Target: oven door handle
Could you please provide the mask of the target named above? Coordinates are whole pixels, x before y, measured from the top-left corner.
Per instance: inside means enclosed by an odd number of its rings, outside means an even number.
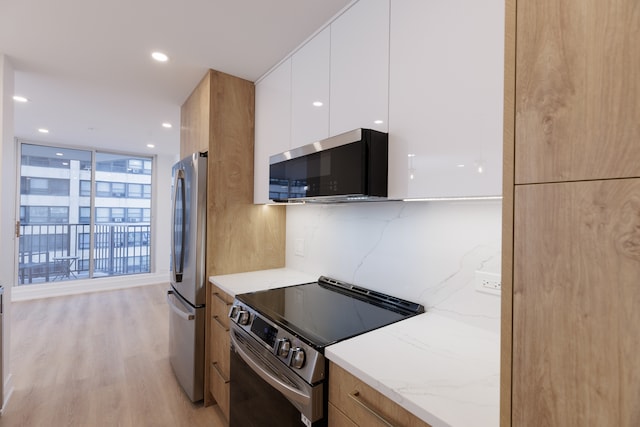
[[[234,349],[240,356],[252,369],[256,373],[266,382],[284,395],[287,399],[298,402],[304,405],[308,405],[311,401],[311,396],[305,394],[285,383],[274,377],[248,355],[244,350],[241,344],[236,339],[232,330],[230,336]]]

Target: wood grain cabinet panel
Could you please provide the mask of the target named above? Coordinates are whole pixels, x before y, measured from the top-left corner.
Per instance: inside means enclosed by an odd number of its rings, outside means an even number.
[[[214,70],[209,70],[181,108],[181,118],[180,151],[183,156],[196,151],[208,151],[207,206],[207,233],[206,276],[236,273],[283,267],[285,260],[285,208],[281,206],[253,206],[254,162],[255,86],[252,82]],[[214,390],[223,390],[212,361],[217,342],[213,320],[214,310],[218,309],[216,316],[223,326],[228,328],[226,317],[215,296],[208,291],[206,305],[207,318],[205,336],[207,340],[205,354],[204,405],[214,404]]]
[[[209,123],[210,103],[211,99],[210,94],[210,75],[208,72],[199,83],[181,107],[180,139],[181,143],[180,148],[180,158],[187,156],[196,151],[208,151],[209,145]]]
[[[388,427],[388,425],[410,427],[429,427],[429,425],[415,416],[337,365],[330,363],[329,397],[329,425],[352,427],[356,426],[369,427]]]
[[[640,304],[640,179],[626,179],[516,186],[514,222],[513,366],[512,421],[514,426],[636,426],[640,425]]]
[[[359,427],[341,411],[335,407],[336,406],[330,403],[328,405],[328,415],[330,422],[330,427]]]
[[[604,2],[576,0],[517,1],[516,124],[516,183],[533,183],[615,178],[640,176],[640,78],[640,51],[637,47],[640,24],[640,9],[636,0],[615,0]]]
[[[211,290],[211,311],[209,343],[209,360],[210,392],[212,397],[216,402],[227,419],[229,419],[229,409],[230,391],[229,387],[230,377],[230,345],[228,312],[232,302],[233,298],[215,285],[210,284]]]
[[[214,396],[219,407],[224,416],[229,420],[230,406],[229,407],[230,387],[229,378],[224,376],[217,363],[213,362],[210,369],[210,393]]]

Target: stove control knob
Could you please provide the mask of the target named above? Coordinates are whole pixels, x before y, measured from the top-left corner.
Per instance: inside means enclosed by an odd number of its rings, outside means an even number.
[[[236,320],[240,307],[236,305],[233,305],[230,310],[229,313],[228,317],[233,319]]]
[[[304,366],[305,360],[305,353],[303,349],[299,347],[295,347],[292,351],[292,356],[290,364],[293,368],[300,369]]]
[[[250,314],[249,312],[245,310],[241,310],[238,315],[238,323],[241,325],[248,325],[250,322]]]
[[[288,356],[291,346],[291,345],[290,341],[286,338],[280,338],[276,343],[276,355],[285,358]]]

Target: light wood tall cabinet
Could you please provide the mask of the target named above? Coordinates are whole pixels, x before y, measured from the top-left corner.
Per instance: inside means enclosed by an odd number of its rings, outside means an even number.
[[[501,426],[640,426],[640,359],[636,356],[640,350],[640,286],[640,135],[640,50],[633,48],[640,28],[640,11],[635,0],[617,0],[607,3],[551,0],[529,1],[506,0],[506,28],[503,232]]]
[[[254,83],[210,69],[183,105],[181,111],[181,154],[187,154],[195,150],[208,151],[207,239],[206,276],[219,275],[283,267],[285,262],[285,209],[281,206],[259,206],[253,204],[254,128]],[[205,406],[217,401],[225,415],[225,396],[211,393],[220,383],[210,381],[219,372],[212,372],[212,359],[217,362],[222,374],[227,373],[218,352],[229,345],[222,339],[219,343],[218,324],[213,324],[214,307],[219,307],[208,282],[206,310],[205,395]],[[217,318],[223,322],[218,311]]]
[[[622,178],[640,175],[640,102],[640,51],[637,47],[640,18],[637,1],[627,0],[588,3],[578,0],[544,0],[532,2],[517,1],[517,58],[516,101],[517,115],[516,138],[516,183],[573,181],[593,179]]]

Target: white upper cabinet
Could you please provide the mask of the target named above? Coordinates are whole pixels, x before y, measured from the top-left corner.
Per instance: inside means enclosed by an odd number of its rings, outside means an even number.
[[[389,180],[389,198],[457,197],[501,195],[502,155],[504,0],[391,0],[389,126],[390,149]]]
[[[355,4],[331,24],[330,121],[330,137],[357,128],[369,128],[387,132],[388,113],[389,65],[389,0],[361,0]]]
[[[269,157],[274,154],[288,150],[291,142],[291,59],[287,59],[256,85],[255,100],[255,138],[254,161],[254,204],[269,203]]]
[[[292,57],[292,93],[291,148],[308,144],[329,137],[330,65],[330,29],[328,26],[298,50]]]

